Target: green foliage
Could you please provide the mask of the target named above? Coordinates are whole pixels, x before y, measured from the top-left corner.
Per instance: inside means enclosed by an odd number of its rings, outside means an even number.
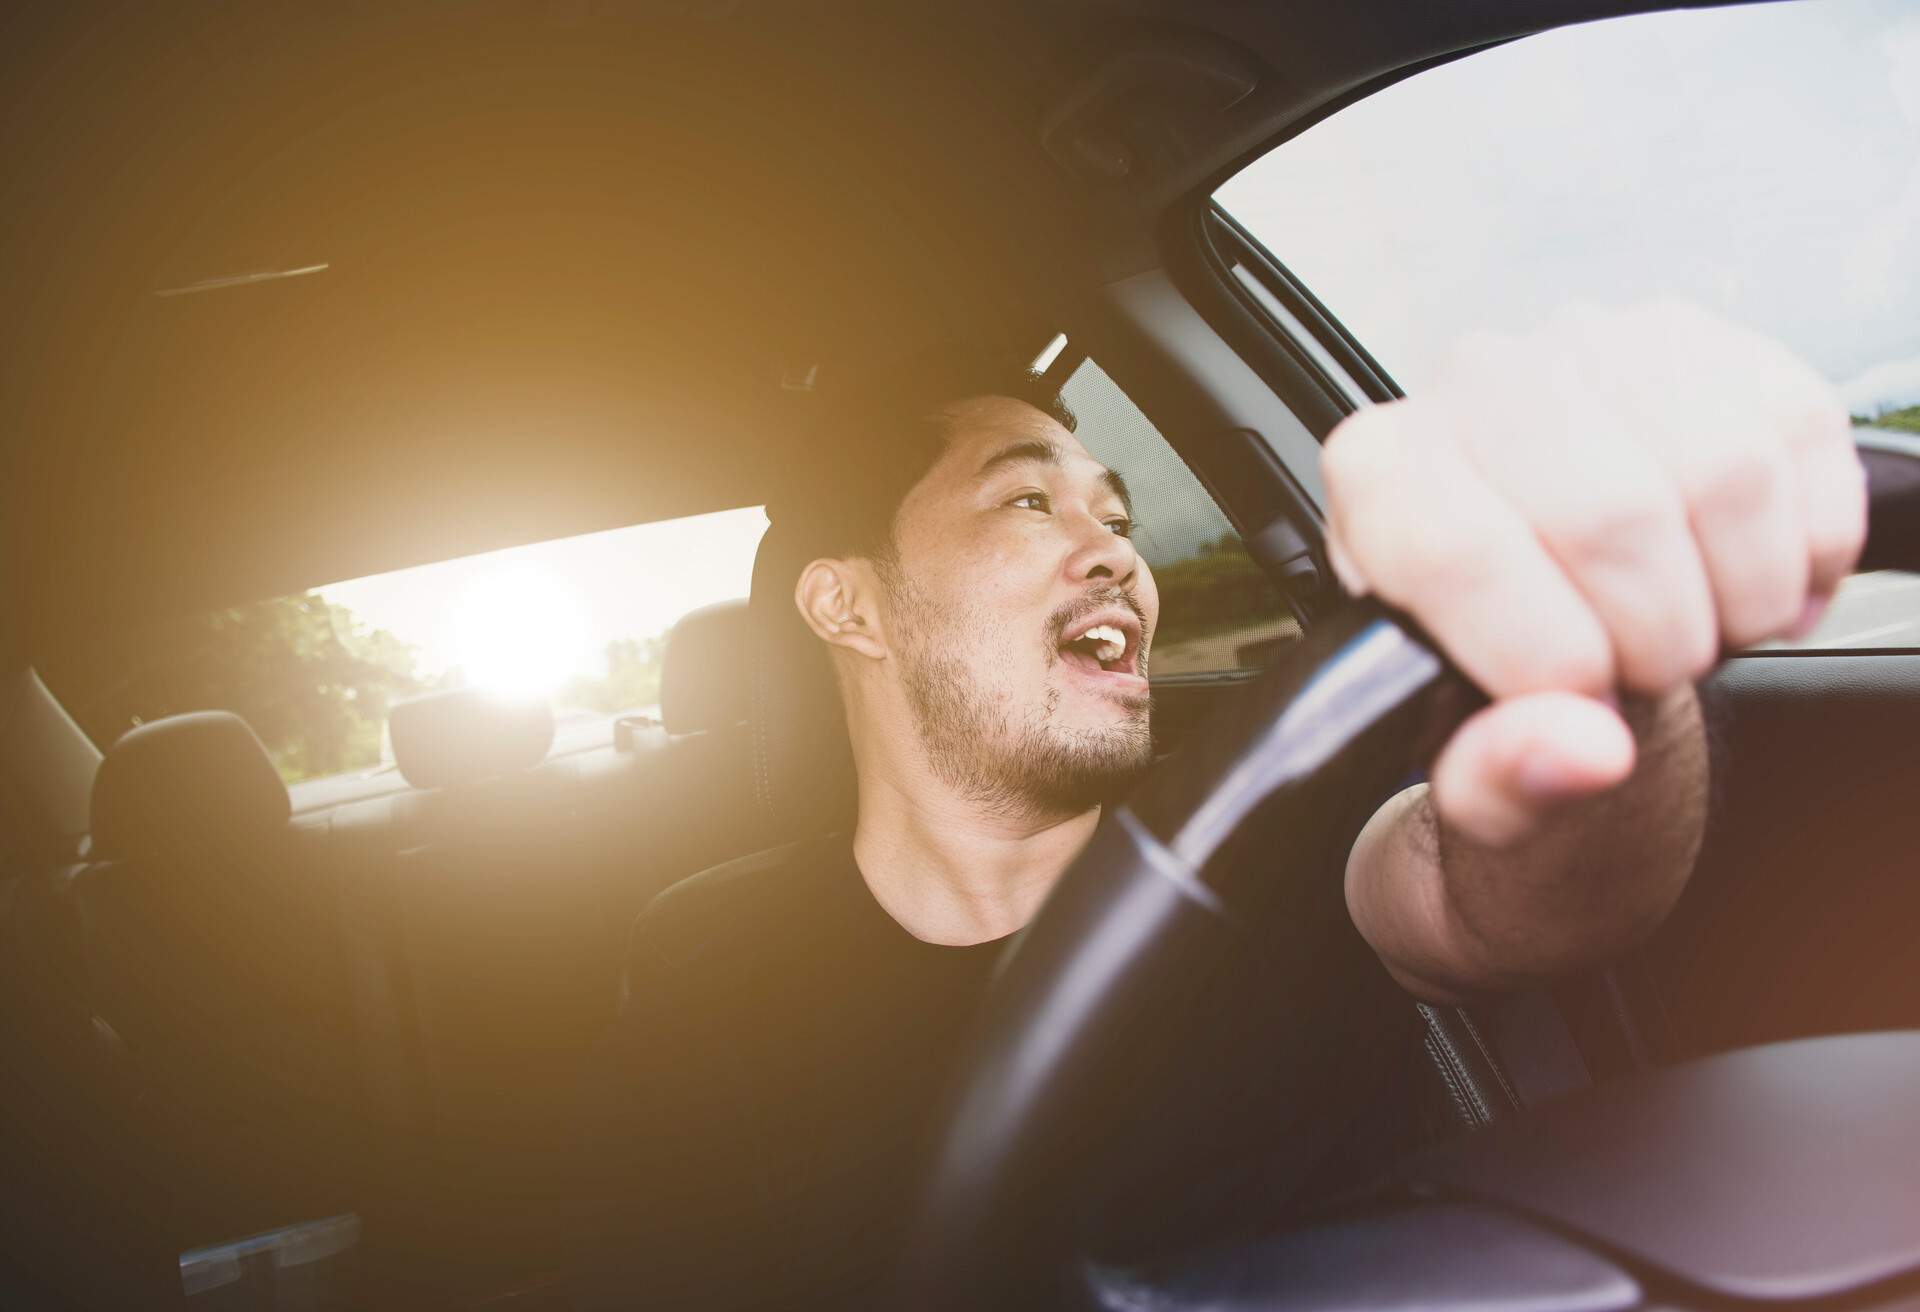
[[[1155,635],[1155,642],[1174,642],[1238,628],[1268,617],[1287,614],[1283,599],[1246,550],[1238,535],[1230,532],[1203,547],[1198,555],[1170,564],[1154,571],[1161,599],[1161,617]]]
[[[283,778],[290,784],[379,765],[388,709],[397,700],[463,682],[460,670],[431,681],[418,675],[414,649],[383,629],[368,629],[350,609],[306,593],[179,619],[41,654],[39,666],[63,704],[95,742],[104,748],[139,723],[178,713],[215,708],[237,712],[257,731]],[[575,676],[555,699],[560,705],[610,713],[657,704],[664,638],[617,640],[606,645],[606,674]]]
[[[1920,404],[1899,409],[1880,409],[1876,416],[1851,415],[1852,423],[1856,426],[1868,426],[1910,432],[1920,433]]]
[[[58,696],[96,743],[105,746],[139,723],[175,713],[215,708],[236,711],[256,730],[288,783],[377,765],[382,732],[390,703],[429,688],[415,673],[413,649],[384,630],[365,628],[349,610],[306,593],[164,622],[113,641],[92,641],[80,650],[44,654],[40,664]]]
[[[620,639],[608,642],[605,652],[608,672],[603,676],[576,676],[567,683],[557,700],[560,705],[578,707],[608,713],[644,708],[658,703],[664,638]]]

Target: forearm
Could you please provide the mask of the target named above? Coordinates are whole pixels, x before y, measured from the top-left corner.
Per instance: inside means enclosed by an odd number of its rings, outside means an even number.
[[[1425,785],[1405,790],[1380,809],[1362,832],[1348,863],[1346,892],[1354,922],[1401,984],[1425,999],[1450,1001],[1526,987],[1613,956],[1651,932],[1672,908],[1693,868],[1704,832],[1709,765],[1698,698],[1687,686],[1660,700],[1628,706],[1623,712],[1635,736],[1635,767],[1625,782],[1605,793],[1563,806],[1520,842],[1502,849],[1475,844],[1441,822]]]

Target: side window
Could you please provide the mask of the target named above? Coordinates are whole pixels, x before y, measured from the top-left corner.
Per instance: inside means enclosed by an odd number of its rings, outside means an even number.
[[[1408,393],[1430,380],[1448,343],[1477,330],[1511,330],[1542,319],[1567,301],[1618,303],[1670,295],[1692,300],[1783,340],[1833,381],[1861,428],[1920,429],[1920,14],[1901,0],[1833,0],[1819,5],[1762,5],[1635,16],[1580,25],[1513,42],[1416,75],[1344,109],[1258,160],[1218,190],[1215,201],[1268,250]],[[1920,646],[1920,577],[1882,574],[1849,579],[1821,627],[1798,646],[1839,649]]]
[[[1301,632],[1282,596],[1254,561],[1226,516],[1164,437],[1098,365],[1089,359],[1079,364],[1062,386],[1061,397],[1078,421],[1076,435],[1094,456],[1126,478],[1135,503],[1137,549],[1155,574],[1162,612],[1149,655],[1152,677],[1211,674],[1268,665]]]

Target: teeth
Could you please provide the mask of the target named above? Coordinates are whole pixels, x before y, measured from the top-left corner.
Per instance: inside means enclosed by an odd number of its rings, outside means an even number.
[[[1099,642],[1093,653],[1101,662],[1117,660],[1124,654],[1126,647],[1126,636],[1115,627],[1110,625],[1098,625],[1091,628],[1081,635],[1081,640]]]

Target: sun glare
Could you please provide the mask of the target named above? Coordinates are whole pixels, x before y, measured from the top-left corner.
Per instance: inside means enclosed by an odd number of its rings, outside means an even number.
[[[565,580],[522,566],[482,575],[463,590],[456,611],[456,647],[468,684],[511,697],[549,696],[571,674],[582,671],[588,653],[585,617],[580,603]]]

